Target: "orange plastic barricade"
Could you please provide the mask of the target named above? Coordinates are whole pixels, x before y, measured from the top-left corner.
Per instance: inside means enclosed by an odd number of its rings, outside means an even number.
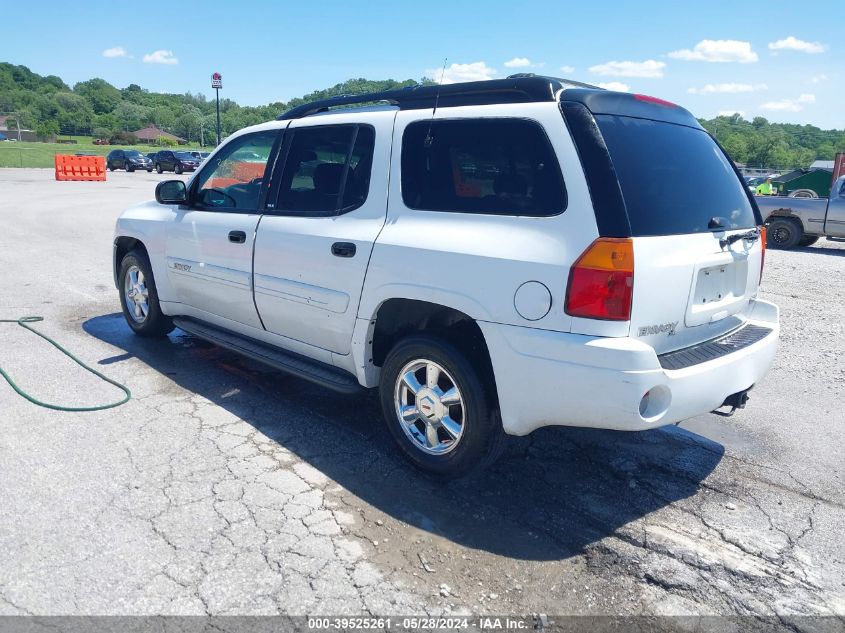
[[[55,178],[59,181],[106,181],[105,160],[103,156],[85,156],[63,155],[57,154],[55,157]]]

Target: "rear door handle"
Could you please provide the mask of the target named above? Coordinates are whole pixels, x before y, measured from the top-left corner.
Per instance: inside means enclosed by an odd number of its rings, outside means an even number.
[[[228,235],[229,241],[235,243],[245,243],[246,239],[246,233],[243,231],[230,231]]]
[[[346,242],[336,242],[332,245],[331,250],[332,254],[338,257],[349,258],[353,257],[356,253],[356,246],[354,243]]]

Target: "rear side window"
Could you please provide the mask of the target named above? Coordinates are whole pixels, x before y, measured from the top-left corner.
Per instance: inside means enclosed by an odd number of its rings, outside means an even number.
[[[566,208],[566,193],[560,167],[548,138],[539,123],[522,119],[487,118],[426,121],[411,123],[403,134],[401,165],[402,194],[405,205],[411,209],[470,213],[536,216],[548,216],[561,213]]]
[[[298,128],[294,130],[282,175],[276,211],[294,214],[323,216],[344,213],[359,207],[365,202],[369,188],[375,136],[374,128],[366,125],[337,125]]]
[[[724,153],[705,131],[675,124],[615,115],[596,115],[596,120],[606,144],[621,188],[633,236],[652,236],[697,233],[720,229],[710,224],[713,219],[724,229],[752,228],[756,225],[754,212],[743,185]]]

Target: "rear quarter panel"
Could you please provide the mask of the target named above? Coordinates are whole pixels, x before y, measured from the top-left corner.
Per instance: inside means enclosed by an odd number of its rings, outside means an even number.
[[[570,331],[572,319],[564,312],[563,303],[570,265],[598,235],[592,204],[577,154],[556,103],[446,108],[437,109],[436,119],[492,117],[511,117],[531,119],[541,123],[551,142],[561,167],[568,197],[568,206],[561,215],[542,218],[411,210],[403,203],[400,174],[403,132],[410,123],[431,118],[432,110],[403,111],[397,115],[392,156],[387,221],[374,247],[359,310],[359,318],[372,318],[385,300],[392,298],[415,299],[452,307],[477,320],[562,331]],[[544,317],[531,321],[520,316],[514,305],[515,291],[526,281],[538,281],[547,287],[551,296],[551,307]]]
[[[772,217],[789,217],[797,219],[802,223],[805,233],[815,235],[823,235],[825,218],[828,204],[828,199],[793,198],[774,196],[754,196],[765,223]]]

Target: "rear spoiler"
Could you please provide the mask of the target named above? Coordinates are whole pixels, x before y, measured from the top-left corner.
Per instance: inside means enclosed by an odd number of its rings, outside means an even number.
[[[595,115],[611,115],[635,117],[683,125],[699,129],[703,129],[695,117],[688,111],[682,107],[670,102],[650,96],[601,90],[579,89],[565,89],[561,94],[561,102],[575,102],[583,104]]]

